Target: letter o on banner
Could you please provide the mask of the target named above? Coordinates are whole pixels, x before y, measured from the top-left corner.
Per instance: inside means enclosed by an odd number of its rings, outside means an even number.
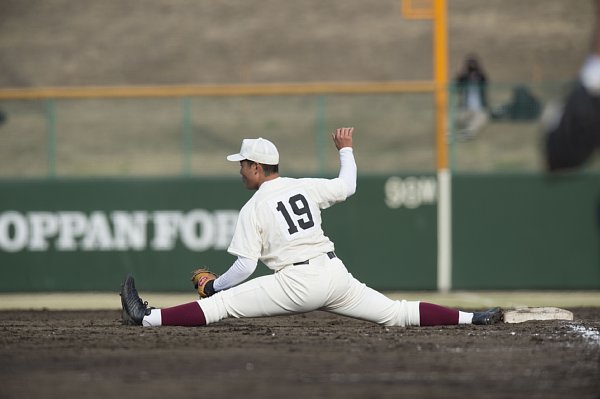
[[[215,229],[213,217],[209,212],[202,210],[194,210],[185,215],[182,219],[180,227],[182,241],[186,247],[192,250],[201,251],[208,249],[213,244],[215,235]]]
[[[19,213],[14,211],[11,211],[0,214],[0,249],[9,252],[16,252],[22,250],[27,244],[29,234],[27,221],[25,217]]]

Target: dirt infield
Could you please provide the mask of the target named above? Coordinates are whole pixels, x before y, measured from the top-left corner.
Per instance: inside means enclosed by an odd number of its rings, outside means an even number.
[[[224,321],[204,328],[165,327],[152,329],[120,326],[118,310],[107,311],[0,311],[0,398],[106,398],[113,397],[176,398],[180,397],[211,398],[371,398],[598,398],[600,393],[600,308],[571,308],[575,316],[573,321],[529,322],[521,324],[502,324],[484,327],[472,326],[389,328],[319,312],[296,316]]]

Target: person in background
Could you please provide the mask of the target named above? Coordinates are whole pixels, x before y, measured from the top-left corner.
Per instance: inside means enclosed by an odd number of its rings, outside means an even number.
[[[455,79],[458,98],[458,104],[457,125],[459,138],[464,139],[474,138],[487,123],[489,118],[488,112],[487,89],[487,77],[478,59],[475,55],[469,55],[465,60],[464,66]]]
[[[547,107],[542,118],[544,137],[544,153],[546,168],[549,172],[578,168],[584,165],[600,147],[600,0],[592,0],[594,4],[595,23],[593,33],[591,50],[580,71],[575,84],[560,107]]]

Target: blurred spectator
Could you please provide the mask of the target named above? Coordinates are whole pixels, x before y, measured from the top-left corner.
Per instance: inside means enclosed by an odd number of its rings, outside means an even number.
[[[591,52],[582,66],[575,85],[566,98],[563,105],[559,107],[548,107],[544,113],[543,120],[545,134],[545,150],[546,166],[549,171],[554,171],[580,167],[590,159],[595,151],[600,148],[600,0],[593,0],[595,8],[595,23],[593,35]]]
[[[488,122],[487,77],[475,55],[469,55],[466,59],[463,67],[456,77],[455,81],[457,89],[458,99],[458,104],[457,125],[459,138],[474,138],[479,132]]]

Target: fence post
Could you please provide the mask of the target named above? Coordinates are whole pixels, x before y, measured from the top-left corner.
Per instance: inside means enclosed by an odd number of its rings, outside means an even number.
[[[48,173],[49,177],[56,177],[56,118],[55,103],[53,99],[48,99],[46,102],[47,126],[47,151],[48,169]]]
[[[455,83],[452,83],[448,85],[449,87],[449,96],[448,123],[449,127],[448,132],[449,160],[449,171],[456,171],[456,146],[457,136],[456,131],[457,109],[457,87]]]
[[[184,176],[189,176],[191,173],[192,142],[191,115],[191,100],[188,96],[181,99],[182,113],[182,155],[183,159],[182,172]]]
[[[316,97],[316,134],[315,141],[319,175],[324,175],[326,171],[326,138],[327,134],[326,117],[326,105],[325,96],[321,95]]]

